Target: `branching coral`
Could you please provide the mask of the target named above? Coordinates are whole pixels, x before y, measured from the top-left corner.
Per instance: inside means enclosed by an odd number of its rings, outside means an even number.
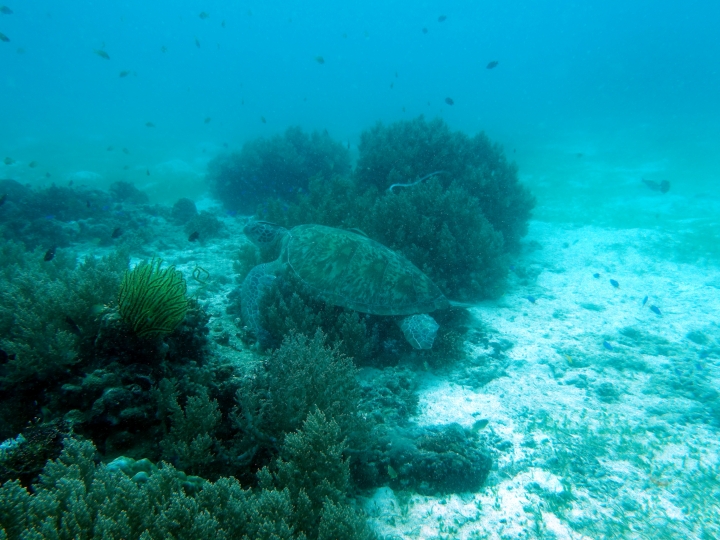
[[[299,193],[307,189],[310,178],[317,175],[347,174],[350,170],[350,161],[348,151],[342,145],[331,139],[327,133],[312,132],[309,136],[298,127],[290,127],[283,136],[277,135],[269,139],[258,139],[247,142],[239,153],[218,158],[209,164],[209,177],[215,193],[228,209],[254,213],[257,205],[273,197],[291,200]]]

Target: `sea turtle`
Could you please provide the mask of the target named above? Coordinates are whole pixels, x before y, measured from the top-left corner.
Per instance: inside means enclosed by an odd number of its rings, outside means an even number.
[[[426,313],[449,307],[449,301],[428,277],[404,257],[357,231],[353,231],[312,224],[297,226],[289,230],[273,223],[251,220],[244,228],[245,235],[268,256],[280,255],[275,261],[254,267],[244,280],[241,288],[242,314],[245,325],[260,339],[263,331],[260,325],[259,308],[260,299],[277,277],[287,273],[298,278],[311,294],[326,303],[370,314],[394,316],[408,341],[415,349],[431,349],[439,325]]]

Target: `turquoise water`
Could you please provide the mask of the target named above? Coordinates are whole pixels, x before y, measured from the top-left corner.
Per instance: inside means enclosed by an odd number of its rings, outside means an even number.
[[[472,299],[461,358],[446,362],[408,350],[390,363],[360,364],[359,378],[372,387],[406,369],[418,406],[403,421],[426,430],[455,423],[480,436],[494,465],[482,487],[445,491],[398,480],[397,461],[381,462],[380,480],[354,483],[347,491],[374,530],[390,538],[643,538],[655,532],[662,538],[715,538],[719,534],[717,485],[720,373],[718,315],[720,280],[720,44],[717,38],[720,5],[708,1],[468,2],[194,2],[15,2],[0,13],[0,176],[41,191],[53,186],[81,189],[79,206],[96,211],[88,191],[127,181],[144,194],[154,210],[111,209],[97,231],[59,245],[38,226],[26,246],[38,261],[46,249],[59,248],[61,262],[122,251],[132,264],[159,255],[182,271],[210,317],[212,357],[241,371],[264,356],[245,338],[239,309],[232,311],[243,277],[255,263],[242,232],[246,219],[217,199],[207,165],[252,141],[282,134],[290,127],[326,134],[346,151],[353,168],[361,154],[361,135],[381,121],[385,127],[402,121],[442,119],[451,131],[473,136],[483,131],[518,168],[518,179],[536,199],[526,236],[507,257],[502,295]],[[216,236],[172,225],[169,208],[181,197],[190,198],[225,228]],[[164,453],[131,445],[99,452],[106,463],[122,455],[169,459]],[[13,265],[10,239],[24,243],[19,226],[3,220],[3,266]],[[51,420],[61,389],[41,385],[48,398],[36,410]],[[211,286],[189,278],[198,266],[210,272]],[[3,314],[25,303],[3,295]],[[243,485],[257,487],[249,468],[237,474]],[[651,190],[642,179],[670,184],[667,193]],[[80,217],[61,224],[83,231]],[[497,362],[492,378],[476,374]],[[57,210],[47,211],[47,220],[63,221]],[[4,438],[18,434],[2,420]],[[431,171],[413,171],[409,182]],[[573,456],[581,456],[583,466],[573,467]],[[215,386],[209,395],[223,403]],[[4,389],[7,405],[16,399]],[[232,405],[222,404],[226,420]]]

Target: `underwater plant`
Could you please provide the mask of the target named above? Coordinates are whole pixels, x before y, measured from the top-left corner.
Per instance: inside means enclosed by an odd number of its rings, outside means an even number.
[[[152,259],[149,263],[145,261],[141,262],[132,270],[125,273],[118,296],[118,310],[123,320],[130,325],[136,334],[141,337],[150,337],[171,333],[182,321],[188,309],[187,288],[183,275],[172,266],[161,270],[162,259]]]
[[[300,127],[289,127],[283,135],[277,135],[269,139],[261,138],[246,142],[240,152],[218,157],[209,164],[208,177],[215,194],[229,210],[251,213],[255,211],[258,204],[265,203],[271,198],[293,200],[297,194],[306,190],[311,177],[318,175],[346,174],[350,173],[350,160],[348,151],[343,145],[335,141],[325,132],[304,133]]]

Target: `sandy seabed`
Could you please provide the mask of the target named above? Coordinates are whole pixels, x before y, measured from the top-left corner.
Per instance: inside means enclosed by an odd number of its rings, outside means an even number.
[[[655,247],[667,240],[659,231],[643,229],[572,228],[534,221],[525,240],[523,255],[515,262],[506,294],[498,300],[484,303],[471,310],[480,328],[492,338],[511,345],[504,353],[504,375],[482,386],[460,384],[469,365],[460,362],[442,375],[427,376],[420,392],[420,415],[414,420],[423,426],[456,423],[470,429],[479,420],[488,420],[482,435],[502,440],[488,481],[478,493],[426,496],[378,488],[363,506],[380,533],[392,538],[714,538],[720,536],[720,486],[718,468],[720,413],[720,327],[718,323],[720,269],[703,263],[689,264],[657,258]],[[493,352],[480,346],[469,346],[468,364]]]

